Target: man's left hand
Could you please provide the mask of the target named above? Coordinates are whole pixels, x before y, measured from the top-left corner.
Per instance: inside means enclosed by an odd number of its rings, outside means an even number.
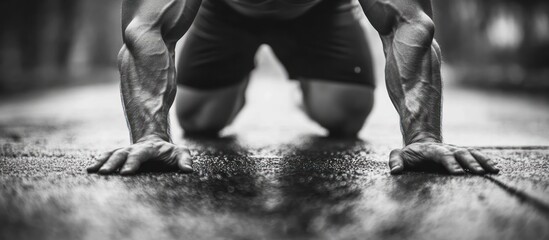
[[[467,170],[475,174],[498,173],[499,171],[495,162],[491,160],[478,150],[459,147],[441,143],[435,143],[430,142],[426,143],[414,143],[407,146],[402,149],[395,149],[390,154],[389,166],[391,170],[391,174],[398,174],[410,170],[421,170],[436,167],[442,167],[451,174],[463,174]]]

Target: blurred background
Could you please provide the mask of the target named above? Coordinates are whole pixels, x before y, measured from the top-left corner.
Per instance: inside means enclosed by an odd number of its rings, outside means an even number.
[[[2,0],[0,6],[4,11],[0,18],[0,94],[5,95],[56,86],[68,86],[117,80],[116,65],[116,55],[121,45],[120,26],[120,0]],[[434,4],[437,29],[437,38],[442,48],[447,72],[452,74],[453,80],[467,85],[493,88],[536,91],[546,91],[549,87],[549,2],[542,0],[435,0]],[[267,70],[271,62],[267,61],[267,66],[261,66]],[[261,51],[258,58],[262,58],[265,51]]]

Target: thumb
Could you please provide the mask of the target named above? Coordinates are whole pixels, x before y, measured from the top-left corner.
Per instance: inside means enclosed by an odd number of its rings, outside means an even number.
[[[178,155],[178,161],[177,161],[179,169],[180,169],[185,173],[189,173],[193,172],[192,165],[192,157],[188,149],[182,149]]]
[[[392,151],[391,152],[389,158],[389,163],[390,173],[393,174],[398,174],[403,172],[404,170],[404,164],[403,160],[401,156],[401,151],[400,149],[396,149]]]

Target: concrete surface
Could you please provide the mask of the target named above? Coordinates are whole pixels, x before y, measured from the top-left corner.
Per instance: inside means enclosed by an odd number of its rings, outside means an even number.
[[[0,239],[549,239],[549,110],[549,102],[545,98],[499,92],[487,92],[447,87],[445,97],[445,137],[448,142],[469,146],[477,146],[499,162],[502,169],[501,174],[483,177],[470,175],[454,177],[431,173],[409,173],[398,176],[388,175],[387,152],[401,144],[397,117],[382,86],[377,92],[375,109],[358,141],[336,141],[323,138],[324,131],[305,117],[298,109],[296,102],[299,96],[295,83],[285,82],[277,78],[259,77],[253,80],[248,92],[248,104],[232,126],[225,130],[220,140],[180,139],[181,132],[174,123],[173,129],[176,142],[189,146],[194,157],[195,173],[188,175],[172,172],[148,171],[132,177],[89,175],[84,170],[96,154],[128,143],[128,135],[120,106],[117,85],[110,84],[31,93],[0,101]]]
[[[468,175],[453,177],[430,173],[410,173],[399,176],[390,176],[386,164],[389,149],[401,145],[397,119],[383,89],[378,90],[376,109],[357,141],[336,141],[323,138],[324,131],[306,118],[296,107],[297,90],[295,84],[271,79],[253,81],[248,93],[249,104],[234,124],[224,132],[224,137],[218,140],[176,139],[191,148],[195,161],[196,173],[188,175],[172,172],[146,172],[134,177],[88,175],[83,169],[91,162],[92,156],[110,148],[127,144],[128,138],[119,103],[117,86],[112,84],[43,92],[3,100],[0,104],[0,183],[0,239],[404,239],[549,239],[549,162],[548,137],[549,117],[547,101],[526,96],[508,96],[504,94],[448,89],[446,97],[446,140],[460,144],[478,146],[498,161],[503,169],[499,175],[485,177]],[[182,133],[174,126],[174,134],[178,137]]]

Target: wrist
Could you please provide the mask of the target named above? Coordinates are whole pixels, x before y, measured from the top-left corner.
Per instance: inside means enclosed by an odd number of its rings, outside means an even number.
[[[416,143],[442,143],[442,138],[439,134],[435,134],[427,132],[422,132],[414,134],[410,137],[405,139],[405,145],[408,145]]]
[[[171,139],[169,135],[165,134],[150,134],[142,136],[141,137],[135,140],[134,139],[134,143],[148,142],[170,142],[171,144]]]

